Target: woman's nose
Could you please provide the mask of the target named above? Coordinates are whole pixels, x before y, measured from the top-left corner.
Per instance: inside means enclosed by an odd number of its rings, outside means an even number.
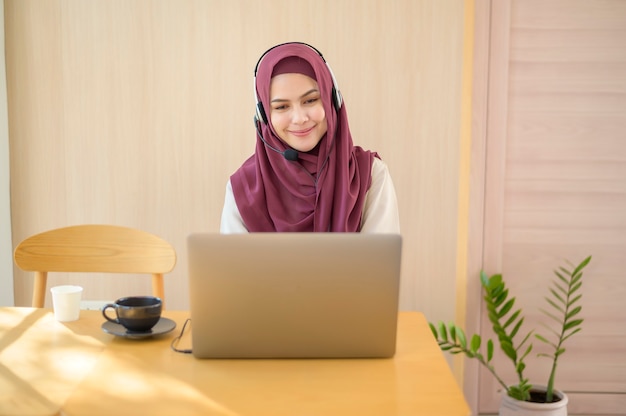
[[[308,115],[306,109],[301,107],[294,107],[292,115],[292,122],[295,124],[300,124],[308,120]]]

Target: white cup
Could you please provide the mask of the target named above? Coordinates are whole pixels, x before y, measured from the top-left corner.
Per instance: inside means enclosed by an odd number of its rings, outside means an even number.
[[[80,302],[83,288],[79,286],[69,285],[64,285],[62,286],[56,286],[51,288],[54,313],[56,320],[61,322],[74,321],[79,319],[80,309]]]

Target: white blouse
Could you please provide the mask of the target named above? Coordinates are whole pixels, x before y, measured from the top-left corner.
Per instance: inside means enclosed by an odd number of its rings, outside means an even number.
[[[400,234],[399,215],[396,195],[391,176],[385,163],[375,157],[372,166],[372,183],[367,193],[362,216],[361,233],[383,233]],[[248,232],[236,204],[230,179],[226,186],[225,199],[221,219],[220,233],[225,234],[244,233]]]

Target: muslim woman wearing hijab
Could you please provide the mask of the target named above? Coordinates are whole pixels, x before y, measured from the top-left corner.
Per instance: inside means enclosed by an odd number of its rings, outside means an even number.
[[[376,153],[354,145],[349,128],[346,108],[331,70],[320,53],[310,45],[294,42],[275,46],[262,55],[255,69],[255,90],[257,105],[255,120],[257,138],[255,152],[230,178],[227,184],[221,223],[221,233],[270,232],[331,232],[400,233],[396,194],[387,166]]]

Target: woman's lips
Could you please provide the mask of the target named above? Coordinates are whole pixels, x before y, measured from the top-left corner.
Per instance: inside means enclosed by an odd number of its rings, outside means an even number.
[[[289,130],[289,133],[295,136],[302,137],[306,136],[315,128],[313,127],[303,130],[293,131],[295,130]]]

